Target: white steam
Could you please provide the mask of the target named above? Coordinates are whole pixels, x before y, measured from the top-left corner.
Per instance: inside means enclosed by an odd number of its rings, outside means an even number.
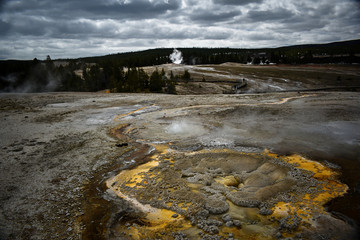
[[[59,77],[54,75],[52,72],[48,71],[47,70],[45,82],[39,82],[37,79],[37,75],[31,75],[23,81],[19,81],[17,74],[10,74],[6,76],[0,76],[0,84],[1,82],[6,85],[4,88],[0,89],[0,93],[4,92],[7,93],[23,93],[46,92],[50,92],[54,91],[58,88],[61,81]],[[33,71],[40,71],[38,67],[34,67]]]
[[[181,64],[183,61],[183,59],[181,51],[180,51],[176,49],[174,49],[172,55],[171,53],[169,57],[171,61],[175,64]]]
[[[174,135],[187,136],[197,136],[206,133],[206,129],[203,127],[201,123],[195,121],[185,120],[181,120],[179,121],[175,121],[170,124],[166,129],[167,133]]]

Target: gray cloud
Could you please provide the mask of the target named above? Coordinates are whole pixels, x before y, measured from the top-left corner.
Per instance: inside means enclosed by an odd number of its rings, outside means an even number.
[[[254,41],[261,41],[276,40],[276,37],[271,33],[253,33],[248,35],[248,39]]]
[[[0,33],[1,31],[2,35],[6,35],[9,31],[11,27],[12,26],[8,23],[4,21],[0,20]]]
[[[166,1],[156,0],[151,1],[145,0],[119,1],[104,0],[106,1],[87,0],[86,2],[80,0],[63,1],[49,0],[38,1],[32,0],[23,0],[21,1],[17,1],[13,3],[9,2],[6,5],[8,13],[14,13],[34,16],[44,16],[56,19],[67,19],[77,17],[92,19],[102,19],[106,18],[115,19],[142,19],[153,18],[172,10],[177,10],[180,6],[178,0],[170,0]]]
[[[252,3],[260,3],[264,1],[262,0],[213,0],[213,3],[217,4],[230,5],[246,5]]]
[[[253,10],[249,11],[248,16],[251,20],[252,21],[257,21],[255,22],[263,21],[285,20],[284,19],[286,20],[294,16],[294,13],[291,11],[287,9],[281,8],[275,8],[277,9],[265,10]]]
[[[126,4],[126,1],[123,3],[101,4],[96,4],[100,1],[94,1],[93,4],[84,7],[84,10],[96,17],[107,17],[119,19],[120,18],[140,19],[155,18],[162,14],[166,13],[166,11],[172,11],[177,9],[180,7],[179,2],[174,0],[162,1],[153,1],[151,2],[147,0],[134,0]]]
[[[2,12],[4,4],[5,4],[5,0],[0,0],[0,14]]]
[[[42,59],[49,54],[54,58],[90,56],[160,47],[237,47],[241,48],[262,47],[278,47],[284,45],[346,40],[360,38],[360,2],[353,0],[321,0],[317,1],[305,0],[300,1],[294,0],[246,0],[242,1],[234,0],[107,0],[100,1],[96,0],[70,0],[66,1],[48,0],[39,1],[35,0],[0,0],[0,58],[5,59],[12,58],[31,59],[35,57]]]
[[[237,11],[219,12],[211,12],[204,10],[198,10],[197,9],[196,14],[191,15],[191,20],[205,23],[217,23],[230,20],[234,18],[236,16],[241,15],[241,12]]]

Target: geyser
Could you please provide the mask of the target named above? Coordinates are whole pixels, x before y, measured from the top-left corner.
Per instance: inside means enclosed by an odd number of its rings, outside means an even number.
[[[183,59],[181,51],[178,50],[174,48],[172,55],[171,53],[169,57],[171,61],[175,64],[181,64],[183,61]]]

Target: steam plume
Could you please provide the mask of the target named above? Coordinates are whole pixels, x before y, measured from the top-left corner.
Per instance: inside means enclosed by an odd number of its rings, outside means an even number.
[[[195,136],[204,134],[207,132],[200,122],[194,120],[190,120],[185,119],[172,122],[167,128],[167,133],[172,134],[183,136]]]
[[[183,61],[183,59],[181,51],[178,50],[174,48],[173,53],[169,56],[171,61],[176,64],[181,64]]]

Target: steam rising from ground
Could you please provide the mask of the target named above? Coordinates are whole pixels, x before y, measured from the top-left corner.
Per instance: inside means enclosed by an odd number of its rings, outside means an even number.
[[[39,74],[35,74],[41,71],[39,67],[35,67],[33,70],[33,75],[23,81],[19,80],[17,74],[11,74],[7,76],[0,76],[0,84],[1,88],[0,93],[4,92],[7,93],[23,93],[44,92],[51,92],[57,90],[59,86],[61,81],[59,78],[49,71],[44,72],[46,75],[44,79],[39,80]]]
[[[176,49],[174,49],[172,55],[171,53],[169,57],[172,62],[176,64],[181,64],[183,61],[183,59],[181,51],[180,51]]]
[[[180,121],[175,121],[170,124],[166,129],[167,133],[176,135],[187,136],[198,136],[203,134],[206,133],[206,129],[202,126],[202,124],[195,121],[187,120],[178,120]]]
[[[360,121],[342,118],[334,114],[330,106],[321,110],[315,107],[305,108],[301,105],[305,104],[301,100],[290,102],[289,108],[279,108],[275,106],[271,108],[261,107],[247,109],[243,107],[235,107],[231,110],[227,110],[225,116],[218,112],[218,121],[212,121],[210,116],[208,120],[200,118],[187,118],[173,119],[165,129],[167,135],[162,140],[167,141],[169,137],[179,139],[191,139],[186,145],[200,144],[207,147],[246,148],[248,152],[261,151],[264,147],[283,154],[294,152],[323,159],[347,158],[345,159],[359,159],[360,135],[358,130],[360,125]],[[349,115],[360,114],[349,110],[353,108],[348,107],[344,112],[345,115]],[[323,102],[321,98],[318,102]]]

